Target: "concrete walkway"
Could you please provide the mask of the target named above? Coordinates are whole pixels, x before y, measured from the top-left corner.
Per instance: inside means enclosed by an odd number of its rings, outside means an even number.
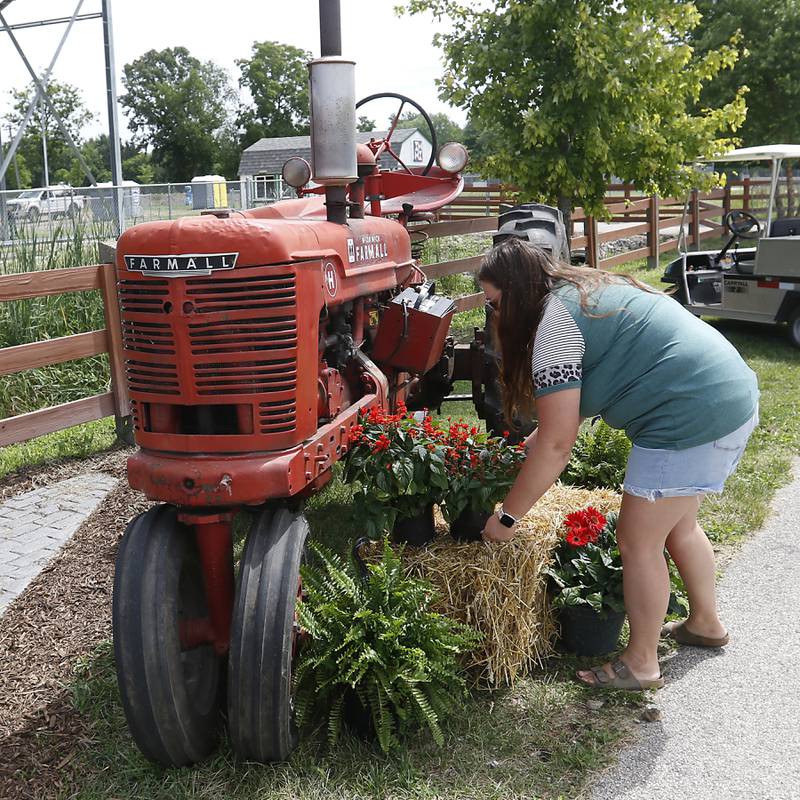
[[[16,598],[77,530],[82,523],[117,483],[117,479],[100,472],[92,472],[52,484],[11,498],[0,506],[0,615],[12,600]]]
[[[618,764],[597,781],[588,794],[596,800],[800,800],[800,545],[800,462],[795,462],[793,482],[777,493],[768,523],[743,548],[726,571],[720,585],[721,615],[731,634],[731,644],[721,652],[685,647],[664,666],[667,687],[655,694],[662,721],[641,725],[636,743],[624,749]]]

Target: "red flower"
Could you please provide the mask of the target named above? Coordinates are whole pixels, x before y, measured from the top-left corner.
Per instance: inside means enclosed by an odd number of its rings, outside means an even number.
[[[375,443],[373,447],[372,452],[376,454],[384,451],[388,449],[390,445],[390,441],[385,434],[381,434],[378,439]]]
[[[587,509],[570,513],[565,517],[564,524],[567,529],[565,539],[570,545],[578,547],[597,541],[606,524],[606,518],[596,509],[590,505]]]

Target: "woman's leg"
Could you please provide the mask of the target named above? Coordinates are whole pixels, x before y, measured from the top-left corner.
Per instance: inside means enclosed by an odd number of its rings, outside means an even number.
[[[666,539],[666,546],[684,582],[689,599],[690,611],[685,627],[691,632],[698,635],[713,638],[725,637],[726,631],[718,616],[716,589],[716,569],[714,553],[711,544],[697,521],[697,512],[701,498],[697,498],[697,507],[681,519]]]
[[[659,637],[668,606],[670,587],[667,564],[664,555],[665,542],[675,526],[688,514],[697,512],[697,496],[663,498],[653,502],[624,493],[617,529],[617,538],[623,562],[623,586],[630,631],[629,643],[621,658],[635,677],[644,680],[657,679],[660,674],[657,655]],[[594,683],[594,676],[589,670],[577,673],[586,683]],[[608,663],[605,670],[613,676],[613,669]]]

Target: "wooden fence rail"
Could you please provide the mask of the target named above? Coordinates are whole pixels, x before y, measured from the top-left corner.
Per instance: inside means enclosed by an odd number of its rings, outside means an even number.
[[[80,291],[101,290],[107,328],[49,340],[14,346],[0,349],[0,376],[86,357],[108,353],[111,373],[111,391],[101,394],[0,420],[0,447],[16,443],[79,424],[115,415],[119,433],[130,411],[121,358],[121,328],[116,292],[116,270],[112,263],[14,274],[0,276],[0,302],[16,301]]]
[[[130,412],[122,360],[121,326],[116,293],[116,271],[112,262],[95,265],[0,276],[0,303],[78,291],[101,290],[107,328],[54,339],[0,349],[0,376],[108,352],[111,371],[111,392],[0,420],[0,447],[114,414],[120,433]],[[608,269],[647,257],[650,266],[657,266],[660,255],[678,246],[677,235],[662,241],[663,232],[678,228],[686,210],[688,244],[698,247],[703,239],[722,235],[721,218],[733,208],[763,213],[770,179],[746,179],[703,194],[693,192],[686,207],[683,199],[643,196],[628,184],[611,184],[605,201],[611,227],[607,228],[577,207],[572,214],[576,232],[571,241],[572,249],[584,248],[588,265]],[[513,203],[513,188],[497,184],[481,187],[465,187],[464,197],[441,211],[439,222],[417,228],[429,239],[496,231],[501,205]],[[481,255],[428,265],[423,268],[429,277],[477,272],[482,259]],[[600,245],[644,235],[646,244],[601,259]],[[458,312],[482,307],[485,297],[479,292],[455,299]],[[788,188],[777,196],[791,208],[798,196]],[[101,259],[113,262],[112,248],[101,249]]]

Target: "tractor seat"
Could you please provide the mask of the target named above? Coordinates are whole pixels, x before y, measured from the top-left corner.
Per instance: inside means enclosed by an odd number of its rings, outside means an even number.
[[[734,267],[734,271],[739,274],[746,275],[754,275],[755,261],[749,259],[742,261],[736,261]]]
[[[770,230],[770,237],[800,236],[800,217],[788,217],[773,221]]]

